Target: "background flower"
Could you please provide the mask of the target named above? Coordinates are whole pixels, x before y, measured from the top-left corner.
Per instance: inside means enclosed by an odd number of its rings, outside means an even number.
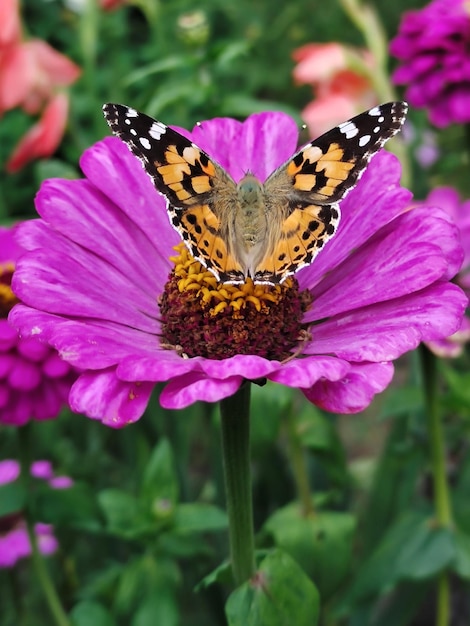
[[[407,85],[405,97],[413,106],[427,108],[430,120],[436,127],[445,127],[452,123],[467,123],[470,119],[470,58],[468,52],[470,44],[470,16],[467,4],[462,0],[435,0],[422,9],[406,12],[403,17],[397,35],[390,44],[390,52],[402,62],[392,77],[395,83]]]
[[[21,338],[7,320],[8,312],[17,301],[11,290],[10,285],[16,262],[23,251],[14,240],[14,229],[0,228],[0,423],[20,426],[32,419],[40,420],[55,418],[66,403],[70,388],[77,375],[73,367],[59,357],[55,351],[35,337]]]
[[[85,371],[71,389],[71,408],[116,427],[140,418],[155,383],[169,381],[159,399],[164,407],[181,408],[199,400],[214,402],[235,393],[244,379],[268,379],[301,389],[311,401],[326,409],[346,413],[360,410],[392,380],[392,360],[420,343],[453,333],[458,328],[467,301],[461,290],[447,281],[458,271],[462,257],[456,230],[446,212],[425,207],[406,212],[411,193],[399,187],[400,166],[393,156],[383,151],[375,157],[357,186],[343,201],[339,231],[312,265],[297,273],[300,289],[309,291],[314,303],[303,318],[311,327],[311,338],[303,345],[303,357],[282,362],[242,353],[225,359],[186,358],[160,344],[161,329],[158,303],[172,266],[169,258],[180,238],[169,223],[163,200],[136,159],[118,139],[109,138],[88,149],[81,161],[86,180],[46,180],[37,196],[37,209],[43,219],[22,225],[19,239],[29,251],[20,261],[14,279],[14,290],[24,303],[14,308],[10,320],[26,336],[36,333],[57,349],[63,358]],[[239,180],[248,169],[262,180],[295,152],[298,130],[293,119],[279,112],[252,115],[243,123],[224,118],[205,122],[187,134]]]
[[[6,29],[0,39],[0,116],[10,109],[21,107],[31,115],[42,111],[41,121],[28,132],[15,149],[7,164],[8,172],[15,172],[32,159],[51,155],[55,151],[63,136],[68,110],[68,97],[63,89],[76,81],[80,75],[80,68],[68,58],[57,51],[44,41],[37,39],[24,40],[21,35],[19,7],[16,1],[6,0],[0,9],[0,22]]]
[[[0,518],[0,568],[9,568],[14,566],[18,561],[31,555],[31,546],[25,522],[21,511],[15,511]],[[58,549],[58,543],[53,532],[53,527],[48,524],[38,523],[34,526],[39,550],[44,555],[50,555]],[[20,465],[15,459],[0,460],[0,486],[14,483],[20,477]],[[36,461],[31,467],[31,475],[40,479],[45,479],[37,469],[43,467],[49,467],[49,484],[54,487],[51,482],[54,477],[50,463],[46,461]],[[68,480],[68,488],[74,482],[68,477],[62,477]]]
[[[295,50],[292,55],[297,64],[293,71],[294,80],[300,84],[312,84],[314,99],[302,110],[302,118],[306,123],[311,137],[317,137],[336,125],[379,103],[368,76],[358,70],[358,63],[352,64],[353,56],[372,69],[374,59],[364,50],[353,51],[340,43],[332,42],[325,44],[307,44]]]

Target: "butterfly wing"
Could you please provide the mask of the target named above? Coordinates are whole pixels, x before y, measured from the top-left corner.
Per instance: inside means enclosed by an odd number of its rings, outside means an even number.
[[[226,172],[204,152],[184,136],[158,121],[129,107],[118,104],[104,104],[103,109],[106,120],[113,132],[125,142],[134,155],[138,157],[157,189],[168,200],[167,208],[172,225],[180,234],[192,255],[197,259],[222,282],[243,282],[244,276],[242,268],[229,249],[227,212],[225,207],[236,201],[236,185]]]
[[[280,231],[255,270],[255,282],[282,283],[286,277],[312,262],[315,257],[325,244],[336,232],[340,217],[339,203],[357,183],[373,155],[383,146],[385,142],[399,131],[405,119],[408,104],[402,102],[391,102],[373,108],[341,124],[308,144],[269,177],[265,184],[267,208],[275,215],[281,214]],[[283,203],[279,202],[278,198],[284,198]]]

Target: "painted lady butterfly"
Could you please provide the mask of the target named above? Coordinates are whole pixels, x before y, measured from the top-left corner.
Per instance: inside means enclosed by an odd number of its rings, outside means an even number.
[[[167,198],[170,222],[180,234],[192,255],[214,274],[218,281],[232,284],[243,283],[249,275],[257,284],[278,284],[302,267],[309,265],[337,229],[340,217],[339,203],[356,184],[371,158],[402,127],[407,111],[407,103],[393,102],[375,107],[339,125],[300,149],[292,158],[272,173],[264,183],[248,172],[238,183],[220,166],[192,142],[167,126],[132,108],[118,104],[105,104],[103,108],[106,119],[113,132],[120,137],[140,160],[158,191]]]

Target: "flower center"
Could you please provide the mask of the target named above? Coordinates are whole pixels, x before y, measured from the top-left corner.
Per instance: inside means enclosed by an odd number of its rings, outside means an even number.
[[[7,263],[0,263],[0,318],[7,318],[9,312],[19,301],[16,297],[11,289],[11,282],[14,270],[14,264],[9,262]]]
[[[283,360],[292,356],[292,352],[305,337],[307,328],[301,321],[305,312],[311,304],[311,297],[308,290],[300,292],[296,278],[289,277],[282,285],[255,285],[249,277],[244,284],[235,285],[218,283],[214,275],[191,256],[185,245],[181,243],[175,249],[179,255],[170,258],[176,265],[170,276],[159,302],[162,318],[162,345],[188,357],[202,356],[213,359],[223,359],[239,354],[253,354],[272,360]]]

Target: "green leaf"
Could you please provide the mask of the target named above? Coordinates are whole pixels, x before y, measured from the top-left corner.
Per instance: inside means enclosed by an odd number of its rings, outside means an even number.
[[[224,561],[215,569],[203,578],[195,587],[195,591],[200,591],[207,588],[217,582],[221,584],[226,586],[230,584],[233,585],[233,577],[231,565],[229,561]]]
[[[83,601],[75,606],[70,613],[70,617],[74,626],[117,626],[112,616],[106,608],[97,602],[91,601]]]
[[[391,527],[370,557],[364,564],[358,573],[353,586],[352,593],[357,598],[364,598],[381,593],[392,588],[403,580],[424,581],[435,577],[437,573],[451,566],[455,561],[457,554],[454,534],[451,529],[437,527],[433,519],[425,512],[410,512],[401,516]],[[461,561],[462,567],[465,568],[465,562]]]
[[[457,528],[454,532],[455,550],[455,559],[452,568],[462,579],[470,580],[470,537],[461,530]]]
[[[179,493],[178,482],[174,464],[173,452],[167,439],[162,439],[155,448],[152,454],[144,473],[142,488],[142,497],[144,501],[144,507],[149,509],[152,515],[157,519],[164,520],[173,516]]]
[[[228,520],[226,512],[219,508],[213,505],[204,503],[185,503],[177,506],[174,519],[174,531],[189,532],[187,533],[214,531],[226,529],[228,525]]]
[[[350,513],[321,511],[305,517],[300,506],[297,502],[278,510],[266,523],[263,529],[272,535],[277,546],[289,553],[314,581],[320,591],[322,598],[326,598],[332,594],[344,578],[350,567],[355,526],[355,519]]]
[[[177,626],[180,624],[178,608],[173,594],[166,590],[158,590],[158,594],[154,594],[153,597],[146,598],[137,611],[131,623],[131,626]]]
[[[261,563],[254,577],[245,583],[231,594],[226,605],[226,613],[229,626],[293,626],[316,626],[319,612],[319,595],[315,586],[292,558],[282,551],[276,550],[269,554]]]
[[[16,480],[16,481],[0,485],[0,517],[19,512],[24,509],[27,494],[20,481]]]
[[[76,483],[68,489],[52,489],[47,486],[41,490],[37,500],[37,512],[38,518],[46,522],[63,525],[83,526],[87,527],[89,521],[93,525],[97,525],[97,520],[98,512],[94,496],[90,487],[82,483]]]
[[[98,495],[98,501],[103,511],[107,524],[107,530],[112,533],[125,538],[133,538],[149,532],[155,532],[157,525],[149,516],[145,516],[141,511],[135,497],[128,493],[118,489],[109,489],[101,491]]]

